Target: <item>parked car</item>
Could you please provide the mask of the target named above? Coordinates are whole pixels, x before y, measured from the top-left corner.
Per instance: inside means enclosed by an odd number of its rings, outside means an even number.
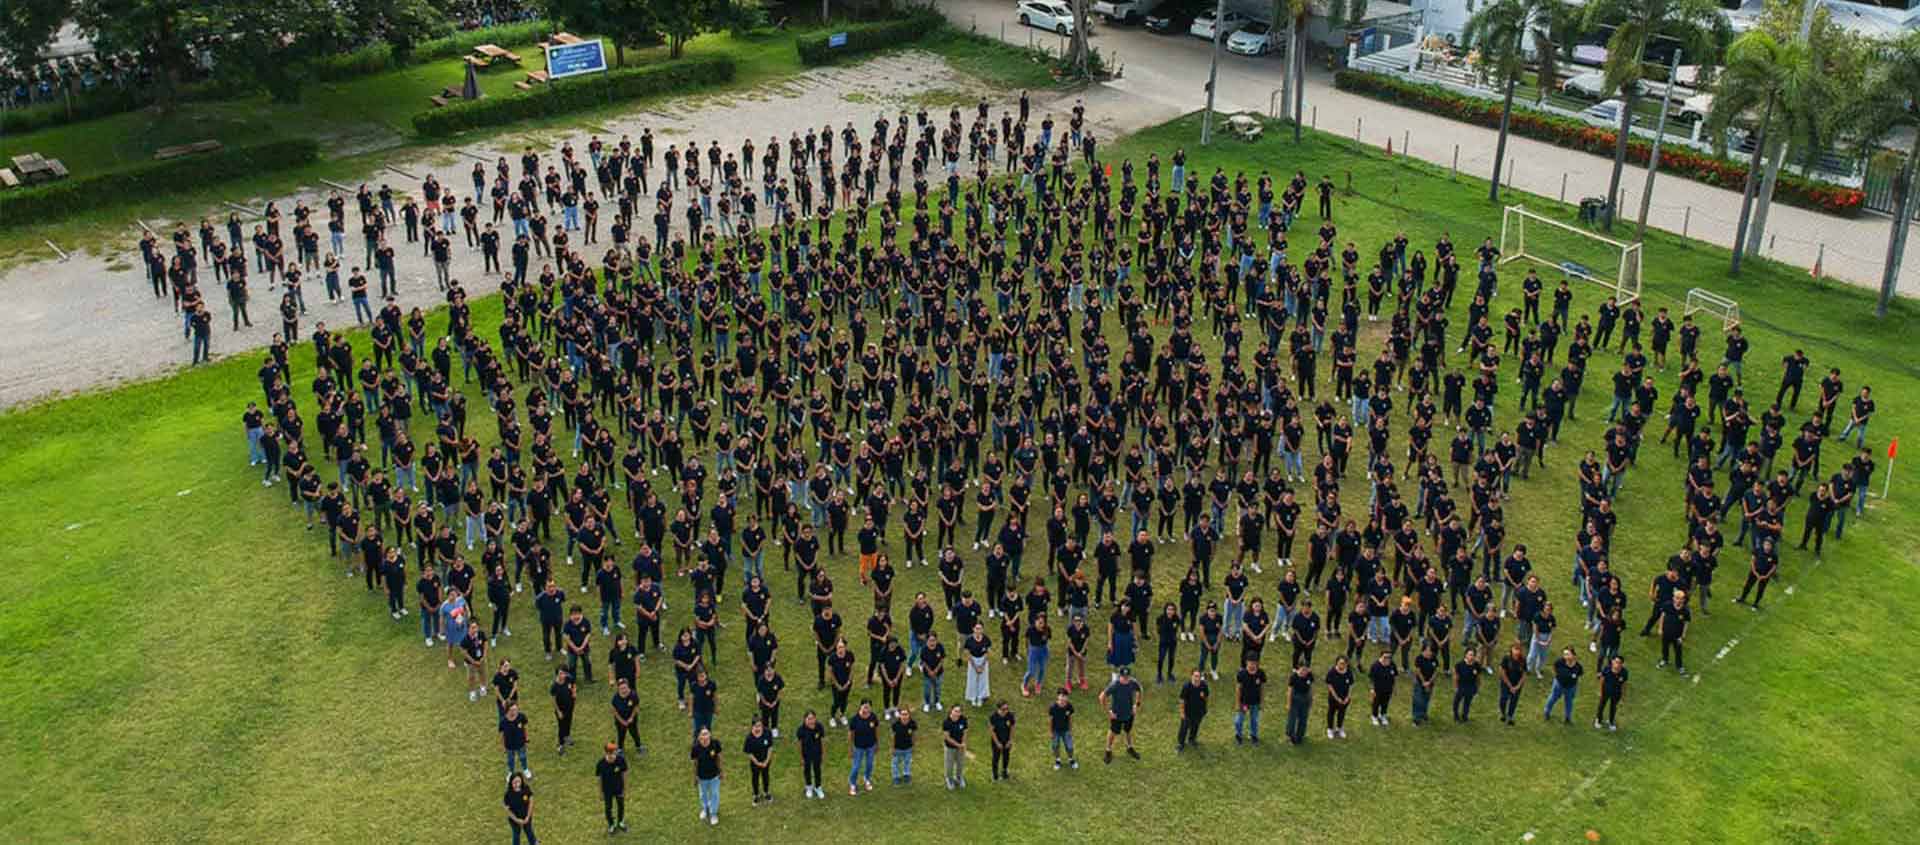
[[[1580,112],[1581,116],[1589,122],[1599,126],[1608,127],[1618,127],[1621,117],[1621,113],[1625,106],[1624,102],[1619,99],[1608,99],[1588,107]]]
[[[1159,34],[1183,33],[1188,31],[1195,17],[1204,9],[1213,7],[1202,0],[1172,0],[1161,5],[1146,16],[1144,25],[1147,30]]]
[[[1102,0],[1093,4],[1092,11],[1111,22],[1133,25],[1142,23],[1149,13],[1162,4],[1161,0]]]
[[[1021,24],[1056,33],[1063,36],[1072,34],[1074,27],[1074,16],[1072,10],[1066,3],[1055,0],[1022,0],[1017,7],[1019,20]]]
[[[1229,36],[1250,22],[1248,17],[1238,12],[1229,10],[1216,24],[1214,11],[1209,10],[1203,12],[1195,17],[1188,31],[1190,35],[1211,41],[1215,36],[1216,25],[1221,35]]]
[[[1677,115],[1681,120],[1694,121],[1703,121],[1711,111],[1714,97],[1708,93],[1702,93],[1687,97],[1679,104]]]
[[[1257,56],[1271,52],[1276,46],[1276,36],[1270,24],[1258,20],[1250,22],[1227,38],[1226,46],[1229,51],[1240,55]]]
[[[1597,100],[1610,92],[1606,89],[1604,74],[1599,71],[1588,71],[1570,77],[1563,81],[1560,87],[1561,92],[1568,95],[1588,99]],[[1646,89],[1638,82],[1634,82],[1635,93],[1642,93]]]

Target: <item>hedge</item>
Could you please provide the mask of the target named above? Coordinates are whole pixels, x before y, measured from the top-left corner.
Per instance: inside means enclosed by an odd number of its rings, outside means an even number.
[[[608,102],[687,91],[731,81],[737,68],[731,58],[720,56],[683,58],[663,64],[614,71],[595,77],[557,81],[527,93],[457,102],[414,115],[412,122],[416,132],[422,136],[441,137],[468,129],[499,125],[599,107]]]
[[[941,29],[945,22],[937,13],[919,12],[904,18],[868,23],[852,24],[831,34],[846,33],[846,44],[838,47],[829,47],[829,34],[804,37],[795,42],[800,61],[805,65],[827,64],[844,57],[900,45],[915,41]]]
[[[0,193],[0,219],[11,225],[44,221],[126,202],[130,199],[146,199],[200,188],[241,175],[255,175],[307,165],[317,159],[320,145],[312,139],[301,138],[275,141],[166,160],[146,162],[131,167]]]
[[[1336,73],[1336,88],[1497,130],[1502,107],[1498,101],[1468,96],[1437,85],[1417,83],[1384,74],[1347,70]],[[1516,135],[1612,158],[1618,133],[1586,122],[1516,105],[1511,115],[1510,131]],[[1842,217],[1858,216],[1865,197],[1861,190],[1814,181],[1782,173],[1776,183],[1775,199],[1784,203]],[[1745,184],[1748,168],[1745,163],[1698,152],[1689,148],[1666,145],[1661,152],[1661,170],[1710,185],[1739,189]],[[1630,138],[1627,151],[1627,161],[1642,166],[1650,159],[1651,143]]]

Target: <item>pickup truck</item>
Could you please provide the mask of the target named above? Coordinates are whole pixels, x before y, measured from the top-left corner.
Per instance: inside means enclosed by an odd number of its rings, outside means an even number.
[[[1092,5],[1092,11],[1111,22],[1126,24],[1138,24],[1144,21],[1148,13],[1160,5],[1161,0],[1100,0]]]

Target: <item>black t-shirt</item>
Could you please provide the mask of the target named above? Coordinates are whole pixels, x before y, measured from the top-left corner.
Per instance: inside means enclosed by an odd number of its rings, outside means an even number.
[[[1210,690],[1205,681],[1189,681],[1182,689],[1180,693],[1180,700],[1184,704],[1189,718],[1197,718],[1206,712]]]
[[[773,740],[770,734],[764,732],[757,736],[749,732],[743,741],[743,751],[749,759],[750,764],[757,760],[765,760],[770,767],[771,761],[770,753],[773,746]]]
[[[822,755],[824,746],[824,726],[818,723],[810,726],[803,723],[796,731],[796,739],[801,748],[803,756],[812,759],[817,759]]]
[[[1257,706],[1261,704],[1263,696],[1264,686],[1267,681],[1267,675],[1264,670],[1258,668],[1250,672],[1244,669],[1240,670],[1236,675],[1239,703],[1244,706]]]
[[[876,747],[878,740],[877,732],[878,722],[877,718],[871,714],[862,715],[857,712],[848,719],[848,727],[853,748],[867,749]]]
[[[706,780],[719,777],[721,773],[720,759],[722,750],[719,742],[714,741],[704,746],[697,741],[691,746],[690,757],[694,762],[697,779]]]
[[[625,755],[617,752],[611,762],[603,756],[596,764],[596,775],[604,795],[620,795],[624,793],[625,785],[625,775],[629,767]]]
[[[528,719],[524,713],[518,713],[511,717],[504,715],[500,718],[498,728],[503,737],[505,747],[511,749],[521,749],[526,747],[527,741]]]
[[[513,817],[526,819],[531,822],[529,815],[530,806],[533,795],[531,788],[526,786],[523,781],[523,786],[521,790],[517,791],[509,789],[504,793],[503,804],[508,811]]]
[[[1048,710],[1051,730],[1055,733],[1064,733],[1070,730],[1072,716],[1075,711],[1075,707],[1071,702],[1065,703],[1055,702]]]
[[[968,727],[968,721],[964,715],[957,718],[948,718],[943,721],[942,726],[943,731],[951,742],[957,744],[963,741]]]
[[[1011,734],[1017,719],[1015,714],[1010,710],[1004,713],[996,711],[988,717],[991,730],[996,740],[1003,746],[1011,741]]]
[[[913,749],[914,735],[918,727],[917,723],[910,716],[905,723],[897,720],[890,722],[893,736],[893,745],[896,750],[909,750]]]

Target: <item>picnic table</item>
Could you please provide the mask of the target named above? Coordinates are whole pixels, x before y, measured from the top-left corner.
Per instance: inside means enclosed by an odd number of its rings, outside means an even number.
[[[222,143],[217,140],[204,140],[189,144],[165,147],[156,150],[154,158],[158,160],[165,160],[199,153],[215,151],[222,148]]]
[[[510,51],[493,44],[482,44],[473,48],[476,56],[482,58],[490,64],[493,61],[503,59],[511,63],[519,64],[521,57]]]
[[[13,170],[22,184],[32,184],[54,181],[65,178],[69,175],[67,170],[59,160],[45,158],[35,153],[30,153],[12,157]]]

